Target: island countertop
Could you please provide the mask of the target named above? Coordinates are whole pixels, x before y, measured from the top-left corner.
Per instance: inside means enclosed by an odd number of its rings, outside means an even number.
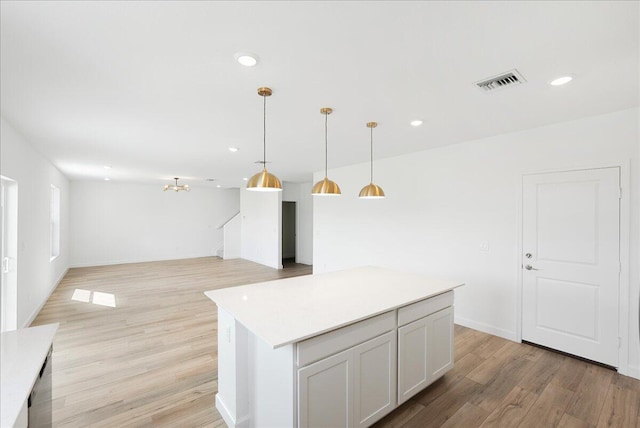
[[[1,367],[0,410],[1,417],[0,422],[0,427],[13,427],[22,408],[29,395],[49,350],[59,325],[57,323],[5,332],[1,334],[1,351],[0,355]]]
[[[397,308],[449,291],[465,284],[459,281],[432,279],[425,276],[376,267],[362,267],[342,271],[297,277],[208,291],[204,293],[222,309],[230,313],[233,317],[274,349],[312,337]]]

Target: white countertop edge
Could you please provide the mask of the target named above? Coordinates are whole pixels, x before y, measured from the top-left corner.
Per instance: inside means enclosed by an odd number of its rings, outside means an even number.
[[[276,349],[303,341],[323,334],[373,317],[385,313],[396,310],[399,308],[430,298],[440,295],[459,287],[465,285],[464,283],[452,288],[452,289],[421,298],[405,303],[358,318],[355,318],[346,322],[329,327],[292,340],[282,342],[274,345],[259,334],[254,333],[256,336],[269,345],[272,349]],[[244,325],[239,319],[237,321]]]
[[[43,363],[51,346],[59,325],[56,323],[5,332],[0,335],[0,365],[2,381],[0,392],[0,427],[13,427],[35,383]]]
[[[203,293],[221,308],[232,315],[242,325],[274,349],[305,340],[327,332],[341,328],[386,312],[392,311],[404,306],[445,293],[466,284],[462,282],[429,278],[423,275],[373,267],[362,267],[342,271],[288,278],[215,290],[207,291]],[[254,290],[258,287],[268,287],[272,289],[280,284],[290,286],[298,279],[308,283],[315,280],[310,278],[315,278],[321,280],[331,276],[335,277],[342,274],[371,274],[399,275],[412,280],[427,283],[432,282],[437,285],[429,292],[420,293],[414,292],[412,298],[398,300],[393,304],[387,305],[383,303],[371,311],[356,311],[354,315],[335,322],[329,322],[319,328],[300,334],[283,335],[279,334],[273,336],[281,336],[277,339],[266,337],[260,330],[261,326],[256,330],[255,326],[261,324],[256,322],[256,318],[246,317],[227,304],[226,300],[229,300],[229,294],[238,295],[242,294],[247,290]]]

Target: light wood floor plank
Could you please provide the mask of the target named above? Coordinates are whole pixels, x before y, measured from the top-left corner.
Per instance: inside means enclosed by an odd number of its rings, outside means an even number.
[[[625,388],[618,384],[611,384],[604,403],[597,426],[600,428],[615,426],[627,426],[631,427],[637,420],[640,410],[640,393],[631,389]]]
[[[476,425],[477,421],[486,419],[489,413],[485,410],[468,402],[467,402],[450,418],[445,423],[440,426],[444,428],[452,428],[467,427]]]
[[[565,411],[573,395],[573,392],[552,384],[548,384],[518,427],[525,428],[553,427],[557,426],[565,413]]]
[[[597,424],[599,419],[600,413],[603,407],[608,390],[614,375],[613,371],[594,365],[590,365],[587,369],[579,386],[577,391],[574,395],[573,399],[568,408],[567,413],[583,421],[593,425]]]
[[[506,428],[515,427],[519,424],[538,398],[538,395],[517,386],[515,386],[500,404],[484,421],[481,426],[483,428]]]

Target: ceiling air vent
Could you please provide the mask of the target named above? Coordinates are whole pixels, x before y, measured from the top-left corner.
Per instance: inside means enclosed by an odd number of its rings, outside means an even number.
[[[476,86],[485,92],[491,92],[524,83],[526,81],[519,72],[515,69],[512,70],[474,83]]]

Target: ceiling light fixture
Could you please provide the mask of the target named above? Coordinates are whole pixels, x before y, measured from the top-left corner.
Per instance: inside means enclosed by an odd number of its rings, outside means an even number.
[[[108,170],[113,168],[111,167],[113,166],[108,165],[104,165],[104,169]]]
[[[318,182],[313,186],[312,191],[312,195],[333,196],[337,196],[341,195],[341,191],[337,183],[334,182],[327,178],[328,164],[328,146],[327,129],[328,115],[332,113],[332,108],[326,107],[320,110],[321,114],[325,115],[325,175],[324,179]]]
[[[272,90],[267,87],[262,87],[258,89],[258,94],[263,97],[263,162],[264,166],[262,172],[258,173],[251,177],[247,184],[247,189],[253,191],[282,191],[282,186],[279,179],[274,175],[267,172],[266,165],[266,98],[272,95]]]
[[[417,127],[423,124],[423,121],[421,120],[414,120],[410,122],[410,126],[411,125],[415,127]]]
[[[105,177],[104,180],[106,181],[110,181],[110,178],[109,177]]]
[[[229,147],[228,150],[232,152],[238,152],[239,149],[235,147]]]
[[[362,188],[359,194],[359,198],[368,199],[378,199],[385,198],[385,194],[381,187],[373,183],[373,128],[377,127],[377,122],[369,122],[365,125],[371,130],[370,145],[370,183]]]
[[[550,85],[555,86],[561,86],[566,84],[573,80],[573,77],[571,76],[564,76],[555,79],[550,82]]]
[[[258,56],[254,54],[250,53],[241,52],[234,54],[234,57],[238,63],[246,67],[252,67],[256,65],[258,61]]]
[[[176,192],[183,191],[190,191],[190,190],[189,186],[185,184],[183,185],[178,185],[178,182],[179,178],[174,176],[175,184],[168,184],[163,187],[163,191],[172,190]]]

